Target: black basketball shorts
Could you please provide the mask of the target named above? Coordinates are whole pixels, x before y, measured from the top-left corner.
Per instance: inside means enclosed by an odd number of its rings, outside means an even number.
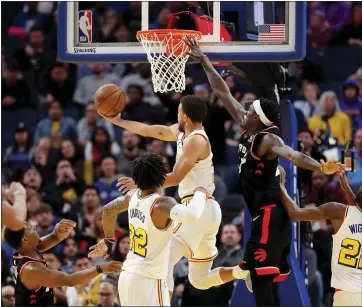
[[[259,207],[259,213],[252,217],[251,226],[251,236],[247,243],[244,255],[244,259],[241,264],[242,268],[248,270],[254,271],[259,275],[275,275],[274,282],[284,281],[287,277],[290,271],[288,263],[288,257],[290,250],[292,234],[291,222],[281,203],[279,204],[272,203],[272,204],[263,205]]]

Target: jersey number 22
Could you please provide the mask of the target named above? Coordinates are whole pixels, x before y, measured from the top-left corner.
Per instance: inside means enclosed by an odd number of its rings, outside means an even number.
[[[343,239],[341,245],[342,249],[340,251],[338,261],[339,264],[352,268],[357,268],[362,270],[362,262],[361,243],[357,240],[348,238],[344,238],[346,239]]]

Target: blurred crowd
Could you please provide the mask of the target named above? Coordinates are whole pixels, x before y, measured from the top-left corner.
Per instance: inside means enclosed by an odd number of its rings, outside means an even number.
[[[56,55],[58,22],[55,2],[19,2],[7,3],[7,16],[2,19],[3,42],[2,49],[2,117],[10,116],[15,128],[12,132],[7,126],[2,126],[2,132],[11,136],[10,140],[2,139],[2,184],[4,188],[13,180],[22,182],[27,190],[28,221],[35,226],[41,236],[49,234],[61,218],[68,218],[78,222],[74,235],[44,255],[50,269],[72,272],[95,265],[87,257],[88,248],[104,237],[102,226],[102,206],[122,194],[116,186],[118,177],[130,175],[129,162],[147,151],[163,156],[171,170],[175,162],[175,145],[152,139],[145,139],[116,127],[100,118],[92,102],[95,91],[106,83],[117,83],[127,94],[127,106],[122,114],[123,118],[147,123],[168,125],[177,121],[178,104],[183,95],[193,94],[208,101],[208,114],[204,124],[213,149],[216,187],[215,196],[222,208],[223,220],[218,239],[219,253],[212,266],[234,266],[242,259],[244,202],[238,183],[237,154],[240,128],[214,96],[199,65],[194,65],[186,69],[187,85],[184,93],[154,94],[149,64],[86,64],[78,65],[59,62]],[[316,159],[341,159],[342,149],[352,148],[355,153],[355,171],[347,174],[354,192],[362,183],[362,67],[356,66],[348,75],[339,75],[331,90],[323,82],[324,91],[312,73],[316,65],[310,61],[306,60],[290,67],[292,87],[296,88],[290,98],[295,108],[302,151]],[[362,48],[362,5],[348,2],[309,2],[308,46],[325,50],[336,45],[346,48]],[[328,221],[312,222],[313,242],[307,247],[308,267],[308,288],[313,306],[329,305],[333,290],[330,286],[332,230]],[[123,42],[132,40],[140,18],[140,2],[122,2],[122,14],[105,1],[82,4],[97,11],[97,36],[101,42]],[[87,284],[68,289],[60,288],[55,291],[57,306],[118,306],[117,279],[102,275]],[[188,281],[187,261],[181,260],[175,270],[175,294],[172,302],[174,306],[216,305],[227,306],[232,293],[233,283],[203,291],[195,289]],[[338,178],[299,169],[301,199],[305,206],[317,206],[330,201],[346,203],[346,198],[338,183]],[[14,306],[14,275],[11,269],[13,250],[3,241],[2,246],[2,306]],[[116,235],[117,239],[112,259],[124,261],[129,249],[127,215],[120,215],[117,221]],[[256,98],[251,83],[230,75],[225,80],[235,98],[243,104]],[[167,14],[178,10],[183,6],[178,2],[168,2],[151,18],[152,28],[164,28],[167,21]],[[19,114],[29,110],[34,114],[36,124],[32,126],[18,119]],[[177,189],[168,187],[163,193],[177,198]]]

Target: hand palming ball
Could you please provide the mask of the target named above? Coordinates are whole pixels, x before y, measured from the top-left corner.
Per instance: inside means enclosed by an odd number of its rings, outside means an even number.
[[[126,103],[126,96],[124,92],[120,87],[115,84],[106,84],[98,89],[95,95],[94,100],[94,104],[99,113],[105,116],[109,117],[113,117],[117,115],[122,112],[125,107]]]

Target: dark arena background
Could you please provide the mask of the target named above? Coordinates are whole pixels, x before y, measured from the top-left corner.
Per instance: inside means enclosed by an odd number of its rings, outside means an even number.
[[[71,273],[80,269],[74,258],[85,260],[84,268],[102,263],[104,259],[88,260],[86,254],[91,246],[104,238],[102,223],[102,207],[122,194],[116,185],[119,177],[130,175],[130,162],[146,151],[161,155],[171,171],[176,159],[176,144],[139,136],[115,126],[100,117],[93,104],[94,95],[98,88],[109,83],[117,84],[126,92],[127,100],[122,118],[150,124],[169,125],[177,122],[178,105],[183,96],[192,94],[207,101],[208,113],[204,125],[212,146],[216,188],[214,196],[220,204],[223,218],[218,237],[218,254],[212,267],[234,266],[243,259],[244,245],[250,235],[250,218],[240,186],[237,162],[240,128],[216,97],[200,64],[190,60],[185,69],[185,87],[181,92],[169,91],[162,93],[154,91],[151,68],[147,54],[136,37],[137,31],[160,29],[197,30],[202,33],[201,46],[220,73],[228,69],[235,72],[223,75],[233,96],[246,108],[256,99],[262,96],[280,101],[281,121],[279,125],[284,142],[296,150],[302,151],[317,160],[344,160],[346,153],[353,156],[352,166],[346,174],[355,194],[362,183],[362,2],[259,2],[234,1],[208,2],[155,1],[151,2],[126,1],[38,2],[1,2],[1,64],[1,149],[2,201],[6,198],[4,191],[12,181],[21,182],[26,189],[27,221],[35,227],[40,236],[49,235],[62,218],[73,220],[77,225],[72,235],[43,255],[50,269]],[[293,271],[279,289],[282,306],[332,306],[334,290],[330,285],[331,273],[332,228],[328,221],[292,223],[293,235],[289,263]],[[184,258],[175,266],[175,288],[171,306],[255,306],[255,301],[242,280],[203,291],[195,289],[188,280],[188,261]],[[280,163],[286,171],[288,193],[301,206],[319,206],[327,202],[348,203],[337,176],[329,176],[299,169],[280,158]],[[55,290],[55,305],[60,306],[119,306],[117,276],[102,274],[87,284],[70,288],[61,287]],[[12,263],[13,249],[2,240],[1,261],[2,307],[15,306],[14,285],[15,279]],[[116,243],[110,259],[124,261],[129,250],[129,235],[127,214],[120,214],[117,220]],[[162,192],[179,200],[176,188],[167,188]],[[81,18],[87,18],[86,28],[82,26]]]

